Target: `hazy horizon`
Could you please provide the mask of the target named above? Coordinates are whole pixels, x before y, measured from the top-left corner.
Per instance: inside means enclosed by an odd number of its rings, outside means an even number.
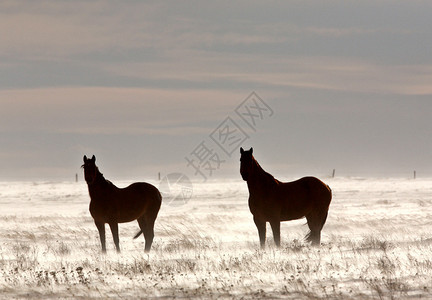
[[[0,5],[0,171],[0,180],[74,180],[76,172],[82,177],[82,156],[97,155],[97,164],[108,179],[157,178],[158,171],[164,174],[180,172],[195,180],[202,178],[188,161],[199,159],[194,152],[203,141],[210,151],[200,169],[207,178],[239,177],[239,147],[254,147],[254,154],[264,169],[278,178],[308,175],[329,176],[334,168],[337,176],[411,177],[415,169],[419,177],[432,176],[432,141],[429,137],[432,130],[432,68],[431,3],[423,1],[402,1],[380,2],[366,0],[360,3],[343,1],[270,1],[220,1],[216,3],[148,1],[105,2],[67,1],[3,1]],[[262,110],[253,110],[255,124],[251,126],[236,111],[253,91],[260,97]],[[238,136],[229,140],[226,134],[237,124]],[[229,149],[223,150],[217,143],[217,135]]]

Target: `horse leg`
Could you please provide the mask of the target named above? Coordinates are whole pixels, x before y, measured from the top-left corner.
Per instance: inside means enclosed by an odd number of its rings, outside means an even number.
[[[95,224],[98,230],[102,247],[102,252],[105,253],[106,253],[106,249],[105,234],[105,225],[104,223],[95,221]]]
[[[270,223],[273,233],[274,240],[277,247],[280,247],[280,221],[271,221]]]
[[[113,238],[117,252],[120,253],[119,241],[118,228],[118,223],[112,223],[114,222],[110,223],[109,224],[113,237]]]
[[[266,230],[266,222],[258,219],[258,218],[254,216],[254,221],[257,227],[259,235],[261,249],[263,249],[265,248]]]
[[[142,231],[144,235],[145,243],[145,252],[149,252],[154,238],[154,224],[155,220],[148,220],[144,215],[137,220]]]
[[[320,231],[312,231],[312,230],[307,234],[306,239],[308,242],[312,242],[310,243],[315,246],[320,245]]]
[[[316,216],[306,216],[308,226],[310,230],[311,231],[307,234],[306,239],[309,243],[310,241],[312,245],[319,245],[320,243],[320,235],[321,229],[317,222],[316,221]]]

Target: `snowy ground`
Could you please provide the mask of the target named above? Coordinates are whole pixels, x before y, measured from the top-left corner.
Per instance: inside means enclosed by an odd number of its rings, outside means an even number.
[[[97,231],[88,212],[89,200],[86,183],[0,183],[0,298],[8,299],[75,298],[85,299],[102,298],[207,298],[356,299],[415,299],[432,297],[432,179],[325,179],[334,192],[328,219],[323,231],[321,247],[311,247],[302,241],[307,231],[304,220],[284,222],[281,229],[282,248],[274,248],[270,228],[268,228],[268,248],[264,251],[259,250],[258,235],[247,206],[248,191],[244,181],[194,184],[194,197],[181,207],[162,206],[155,228],[156,237],[150,255],[144,253],[144,239],[131,239],[138,230],[137,222],[120,225],[120,238],[121,254],[116,254],[108,226],[107,241],[108,254],[102,255]]]

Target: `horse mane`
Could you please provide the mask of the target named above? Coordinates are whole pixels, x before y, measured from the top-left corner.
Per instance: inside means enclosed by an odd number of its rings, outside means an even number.
[[[95,165],[96,171],[96,180],[94,181],[99,181],[103,183],[105,183],[109,185],[115,185],[112,182],[106,179],[105,178],[103,175],[104,174],[100,172],[98,167],[96,166]],[[85,164],[84,164],[80,167],[83,168],[85,167]]]
[[[105,178],[103,175],[104,174],[100,172],[98,167],[96,166],[97,177],[97,181],[99,181],[106,184],[111,185],[115,185],[112,182],[106,179]]]
[[[274,182],[278,182],[278,180],[274,178],[274,176],[264,170],[260,165],[257,160],[253,157],[253,161],[256,165],[256,166],[261,174],[263,174],[264,178],[270,181]]]

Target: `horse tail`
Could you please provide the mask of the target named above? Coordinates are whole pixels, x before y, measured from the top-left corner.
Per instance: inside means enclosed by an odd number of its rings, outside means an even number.
[[[133,239],[135,239],[139,237],[143,232],[141,229],[134,237]]]

